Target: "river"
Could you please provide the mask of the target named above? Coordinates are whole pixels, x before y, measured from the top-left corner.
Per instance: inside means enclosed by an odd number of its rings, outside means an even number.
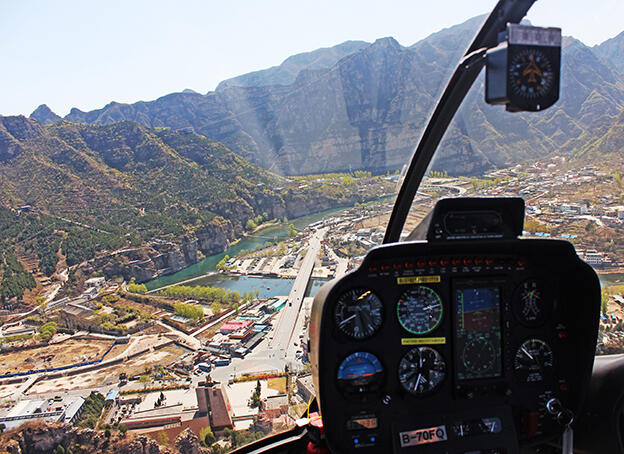
[[[208,257],[193,265],[174,274],[160,277],[146,283],[147,290],[152,290],[208,274],[216,271],[216,265],[226,254],[234,258],[242,249],[251,250],[263,244],[267,241],[280,240],[287,238],[289,229],[288,224],[292,223],[297,230],[301,230],[310,224],[332,216],[351,207],[342,207],[290,220],[287,224],[282,224],[261,229],[253,234],[243,238],[228,248],[225,252]],[[242,280],[233,281],[230,277],[230,281],[221,280],[216,277],[210,276],[215,284],[209,284],[205,281],[194,281],[189,285],[212,285],[217,287],[228,288],[232,290],[243,291],[260,290],[254,282],[255,278],[246,278],[253,281]],[[274,287],[269,284],[263,287],[270,286],[272,295],[278,295],[273,291]],[[274,281],[289,281],[286,279],[274,279]],[[226,287],[226,283],[238,288]],[[279,295],[288,295],[288,291]]]
[[[597,274],[600,280],[601,286],[618,285],[624,285],[624,273],[609,273],[607,274]]]

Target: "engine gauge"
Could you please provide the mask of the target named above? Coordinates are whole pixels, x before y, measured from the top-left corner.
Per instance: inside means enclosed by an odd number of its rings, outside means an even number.
[[[442,318],[443,312],[443,306],[440,296],[431,288],[424,286],[419,286],[408,290],[403,293],[400,298],[397,305],[397,314],[399,322],[408,332],[418,335],[424,335],[434,330],[439,324]]]
[[[462,362],[467,371],[476,376],[482,376],[495,367],[497,359],[497,355],[494,347],[488,338],[484,336],[476,336],[468,341],[464,346],[462,353]]]
[[[334,313],[334,319],[339,330],[348,336],[356,340],[368,338],[375,334],[382,325],[383,317],[383,304],[377,295],[369,290],[361,288],[356,288],[343,293],[339,298],[336,305]]]
[[[375,393],[380,389],[383,378],[384,372],[383,366],[377,357],[371,353],[367,352],[355,352],[344,359],[339,366],[337,376],[337,386],[346,397],[362,397],[368,394]]]
[[[399,380],[403,388],[410,393],[415,395],[419,395],[427,393],[439,386],[446,376],[446,364],[443,358],[439,352],[431,347],[424,346],[414,348],[410,350],[404,355],[399,364],[398,372]]]
[[[539,339],[528,339],[519,347],[515,355],[513,365],[516,378],[519,382],[530,384],[541,383],[548,380],[553,377],[554,371],[552,349],[547,343]]]
[[[528,326],[533,327],[541,325],[546,319],[548,308],[548,303],[543,286],[537,279],[530,279],[525,281],[516,289],[513,300],[513,310],[516,317],[520,322]]]

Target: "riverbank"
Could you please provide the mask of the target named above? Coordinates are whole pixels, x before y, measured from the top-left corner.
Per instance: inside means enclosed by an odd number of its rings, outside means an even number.
[[[216,272],[216,264],[220,261],[227,255],[233,257],[239,254],[243,250],[252,250],[257,247],[262,246],[268,241],[279,241],[288,238],[289,228],[289,224],[292,224],[296,230],[302,230],[309,225],[322,220],[333,216],[345,210],[352,208],[350,205],[341,207],[293,219],[287,223],[276,224],[268,226],[264,226],[253,233],[245,236],[230,244],[227,250],[221,253],[207,257],[199,262],[176,273],[158,278],[145,283],[148,291],[151,291],[184,282],[192,282],[196,279],[209,276]]]

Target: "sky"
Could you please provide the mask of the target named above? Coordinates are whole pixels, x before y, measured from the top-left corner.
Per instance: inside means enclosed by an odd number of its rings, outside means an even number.
[[[435,32],[491,10],[496,0],[327,0],[303,1],[281,0],[233,0],[229,1],[201,0],[110,0],[102,1],[66,0],[0,0],[0,115],[28,115],[43,102],[62,117],[73,107],[86,111],[102,107],[112,101],[129,103],[141,100],[152,100],[169,93],[189,88],[201,93],[213,90],[219,82],[228,78],[279,64],[291,55],[337,44],[349,40],[373,41],[379,37],[392,36],[404,45],[410,45]],[[572,35],[591,47],[624,31],[624,0],[538,0],[527,16],[534,25],[562,27],[564,35]]]

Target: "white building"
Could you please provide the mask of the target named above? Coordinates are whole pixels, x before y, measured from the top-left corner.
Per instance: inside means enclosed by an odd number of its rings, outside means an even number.
[[[585,252],[585,260],[589,265],[594,266],[602,265],[603,262],[602,253],[590,249]]]

